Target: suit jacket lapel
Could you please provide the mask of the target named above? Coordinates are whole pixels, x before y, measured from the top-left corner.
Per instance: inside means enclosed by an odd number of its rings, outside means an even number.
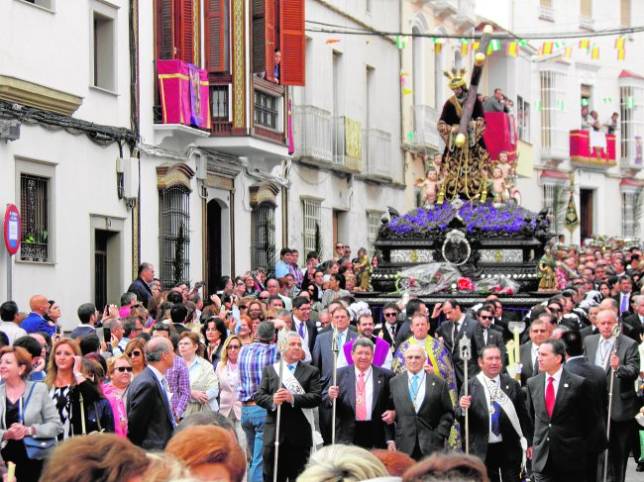
[[[400,385],[401,385],[400,389],[403,394],[403,399],[406,400],[412,413],[416,413],[414,404],[410,397],[409,392],[409,376],[407,371],[405,371],[403,376],[400,380]],[[421,406],[422,409],[422,403]],[[423,403],[424,405],[424,400]]]
[[[425,372],[424,389],[424,396],[422,401],[419,407],[418,413],[420,413],[424,406],[429,403],[429,400],[432,393],[432,389],[435,387],[431,384],[430,385],[429,375]],[[412,408],[415,412],[415,408],[412,402]]]
[[[372,407],[372,415],[376,408],[376,404],[379,399],[380,393],[382,389],[383,385],[383,374],[380,372],[376,373],[375,369],[372,365],[373,390]]]
[[[567,371],[563,370],[559,383],[552,415],[551,420],[555,418],[559,411],[561,411],[563,406],[566,402],[569,394],[569,387]]]
[[[588,345],[588,349],[587,358],[590,363],[594,365],[595,363],[596,356],[599,342],[599,337],[595,338],[595,335],[590,335],[594,338],[589,339]]]
[[[351,407],[351,409],[355,414],[356,400],[356,396],[355,387],[356,381],[355,372],[353,366],[351,366],[348,371],[348,375],[346,379],[348,386],[346,387],[347,393],[347,397]]]

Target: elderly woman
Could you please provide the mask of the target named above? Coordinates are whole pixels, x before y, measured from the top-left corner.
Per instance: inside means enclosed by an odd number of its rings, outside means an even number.
[[[31,366],[31,357],[24,348],[8,346],[0,349],[0,375],[4,382],[0,387],[0,411],[3,415],[0,419],[0,437],[2,445],[1,455],[5,462],[11,461],[16,464],[16,477],[21,482],[38,481],[43,467],[43,460],[48,454],[48,450],[36,459],[28,457],[24,441],[25,437],[32,437],[36,439],[55,439],[63,430],[55,405],[48,395],[46,385],[38,382],[26,382]]]
[[[234,335],[228,338],[224,344],[222,357],[216,369],[216,374],[220,383],[220,408],[219,413],[229,418],[233,423],[239,442],[245,438],[244,433],[241,427],[241,402],[239,398],[240,376],[238,361],[239,354],[243,345],[240,336]]]
[[[127,433],[126,393],[133,377],[132,372],[132,365],[129,358],[124,355],[113,357],[108,360],[108,381],[102,385],[103,392],[106,398],[109,402],[113,413],[115,433],[119,436],[126,437]]]
[[[213,426],[201,426],[190,427],[178,433],[171,438],[166,447],[165,452],[185,463],[189,468],[193,476],[201,480],[213,480],[231,482],[242,482],[246,469],[246,459],[233,434],[222,428]]]
[[[190,398],[188,406],[183,414],[184,418],[193,413],[203,411],[210,411],[217,412],[219,408],[217,398],[219,391],[219,383],[212,364],[198,355],[199,344],[200,340],[198,335],[192,332],[183,332],[180,337],[178,346],[180,355],[186,363],[189,372],[190,386]]]
[[[222,352],[222,348],[228,334],[224,321],[217,317],[210,317],[205,322],[201,331],[205,344],[206,348],[204,356],[215,368],[218,363]]]
[[[146,367],[146,362],[144,354],[144,349],[145,343],[141,338],[137,338],[130,340],[126,346],[124,354],[129,359],[131,364],[133,377],[135,377],[141,373]]]

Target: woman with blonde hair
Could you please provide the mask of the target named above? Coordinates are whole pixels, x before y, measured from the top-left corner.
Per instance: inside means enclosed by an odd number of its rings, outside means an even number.
[[[83,434],[83,428],[85,420],[81,417],[82,413],[88,414],[93,409],[94,403],[102,398],[96,384],[87,379],[83,372],[81,351],[76,341],[68,338],[61,338],[53,346],[51,356],[49,360],[45,383],[49,390],[49,396],[54,402],[64,429],[58,437],[60,441],[75,435]]]
[[[304,472],[297,478],[297,482],[355,482],[389,476],[384,464],[374,455],[360,447],[350,445],[337,444],[326,446],[312,454]]]
[[[245,436],[244,432],[241,426],[241,402],[239,398],[240,374],[238,363],[238,357],[243,345],[240,336],[233,335],[228,337],[223,347],[221,359],[216,369],[216,374],[220,383],[220,408],[219,413],[231,420],[238,438],[240,445],[244,446]]]
[[[134,338],[127,343],[124,353],[129,359],[131,364],[133,377],[135,377],[141,373],[147,366],[144,350],[145,342],[139,338]]]
[[[219,382],[215,373],[213,365],[207,360],[198,355],[200,343],[199,335],[193,332],[185,331],[180,336],[178,346],[179,353],[185,362],[188,369],[190,385],[190,399],[187,407],[183,415],[184,418],[193,413],[204,411],[208,411],[217,412],[219,408],[217,400],[219,393]]]
[[[107,363],[108,367],[108,377],[109,381],[103,383],[102,388],[104,395],[109,402],[113,413],[115,433],[122,437],[127,437],[127,415],[125,402],[127,391],[132,380],[132,366],[129,358],[125,355],[121,355],[110,358]]]

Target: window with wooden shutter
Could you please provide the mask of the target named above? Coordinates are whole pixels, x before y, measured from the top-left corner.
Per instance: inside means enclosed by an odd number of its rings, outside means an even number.
[[[190,63],[194,63],[194,42],[195,38],[194,31],[194,0],[175,0],[175,22],[177,35],[176,40],[177,50],[176,57]]]
[[[261,74],[265,73],[268,80],[274,81],[273,68],[274,70],[274,51],[277,46],[276,43],[277,34],[276,29],[276,4],[277,0],[253,0],[253,72],[257,74]]]
[[[280,0],[280,46],[282,58],[281,62],[280,83],[286,85],[305,86],[305,37],[304,33],[305,15],[305,0]]]
[[[205,35],[206,61],[206,67],[208,72],[224,72],[228,71],[228,62],[227,7],[228,0],[205,0],[205,26],[204,31]]]
[[[175,24],[174,5],[174,0],[155,0],[155,25],[156,47],[156,58],[163,59],[171,59],[175,58],[174,51],[175,46],[174,41],[174,28]]]

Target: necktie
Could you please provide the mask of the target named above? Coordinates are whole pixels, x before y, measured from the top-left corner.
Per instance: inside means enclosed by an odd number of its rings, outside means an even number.
[[[620,314],[624,313],[624,312],[628,311],[628,295],[626,294],[622,294],[622,296],[620,308]]]
[[[356,421],[362,421],[366,420],[366,397],[365,393],[366,389],[365,376],[364,372],[360,372],[358,378],[356,394]]]
[[[288,365],[288,369],[292,372],[294,372],[296,368],[297,364],[293,363],[295,364],[290,364]]]
[[[549,417],[551,417],[554,409],[555,401],[554,377],[548,377],[548,384],[546,389],[545,398],[545,403],[547,412]]]
[[[484,345],[487,345],[488,343],[488,329],[484,328],[486,329],[483,329],[483,333]]]
[[[298,334],[303,340],[304,338],[304,323],[302,322],[300,322],[298,328]]]
[[[534,359],[533,364],[532,376],[538,375],[539,371],[538,362],[538,357],[535,356]]]
[[[418,392],[419,378],[419,376],[420,375],[416,374],[412,376],[410,386],[409,393],[412,404],[415,404],[415,400],[417,396]]]

